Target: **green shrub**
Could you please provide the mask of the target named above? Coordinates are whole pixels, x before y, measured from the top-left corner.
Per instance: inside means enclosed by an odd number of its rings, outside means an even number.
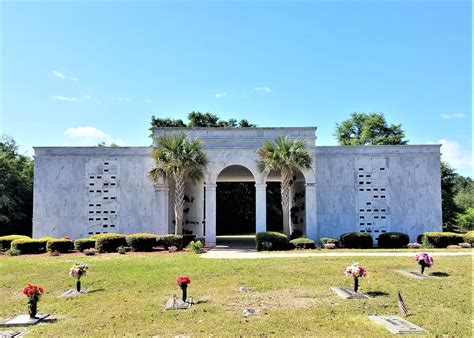
[[[321,244],[336,244],[334,245],[339,246],[340,243],[338,239],[334,238],[321,238],[320,240]]]
[[[42,240],[34,239],[18,239],[11,242],[11,249],[17,250],[21,251],[22,254],[35,254],[44,253],[46,250],[46,241]]]
[[[31,239],[30,237],[21,235],[7,235],[9,236],[4,236],[0,237],[0,251],[10,249],[11,243],[13,241],[19,239]]]
[[[196,235],[190,234],[183,234],[183,247],[187,247],[188,246],[190,242],[195,241]]]
[[[383,233],[379,235],[378,240],[378,247],[381,248],[406,248],[409,242],[409,236],[406,234],[398,232],[386,232],[388,233]]]
[[[195,253],[201,253],[203,250],[204,245],[203,244],[201,241],[191,241],[188,246],[188,248],[192,250]]]
[[[474,231],[471,231],[467,232],[467,233],[463,235],[464,242],[471,244],[471,246],[474,246]]]
[[[8,249],[5,253],[6,255],[11,256],[16,256],[21,255],[21,251],[19,250],[13,249],[12,248]]]
[[[350,232],[344,234],[340,236],[340,241],[343,246],[347,248],[354,248],[361,249],[372,248],[373,246],[373,240],[371,236],[369,234],[360,232]]]
[[[96,237],[96,240],[95,249],[100,252],[117,252],[117,248],[121,246],[125,246],[127,244],[126,241],[126,236],[124,235],[107,233],[105,234],[101,234]]]
[[[73,249],[73,241],[65,239],[52,239],[47,241],[46,248],[48,252],[55,252],[66,253],[69,251]]]
[[[300,249],[314,249],[315,247],[315,241],[307,238],[302,237],[296,239],[290,240],[290,244],[292,244],[295,248]]]
[[[261,243],[261,250],[258,251],[271,251],[272,249],[272,243],[270,242],[264,241],[262,242]]]
[[[133,234],[126,236],[126,241],[128,245],[132,248],[132,251],[152,251],[153,249],[157,244],[157,235],[145,233],[135,233],[137,234]]]
[[[103,233],[99,234],[96,234],[89,237],[90,239],[94,239],[94,240],[102,236],[107,235],[120,235],[120,236],[123,234],[115,233]]]
[[[95,248],[95,246],[96,240],[91,238],[84,238],[82,239],[78,239],[74,241],[74,246],[75,250],[82,252],[86,249]]]
[[[288,237],[284,234],[276,232],[260,232],[256,234],[256,247],[258,251],[267,250],[285,250],[289,248],[289,242]],[[264,242],[271,243],[271,247],[272,248],[268,249],[268,245],[266,245],[266,249],[262,244]]]
[[[194,242],[198,241],[202,242],[203,246],[205,246],[205,237],[196,237],[194,241],[196,241]]]
[[[422,244],[426,247],[445,248],[449,245],[457,245],[464,241],[463,235],[455,233],[449,232],[424,232],[422,239]]]
[[[157,244],[164,247],[168,249],[173,246],[177,247],[179,249],[183,248],[183,236],[170,234],[171,235],[162,235],[158,236]]]

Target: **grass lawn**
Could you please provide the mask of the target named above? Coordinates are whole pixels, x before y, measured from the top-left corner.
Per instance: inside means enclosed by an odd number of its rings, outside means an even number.
[[[450,276],[429,280],[412,279],[395,273],[395,269],[416,269],[415,261],[406,257],[358,257],[359,262],[368,269],[369,277],[361,279],[361,292],[381,294],[369,300],[342,300],[330,290],[331,286],[352,286],[352,280],[343,274],[345,267],[353,261],[347,257],[313,257],[242,260],[220,260],[202,259],[191,253],[153,254],[108,254],[92,257],[67,255],[52,257],[46,255],[36,256],[0,257],[0,318],[5,319],[17,313],[26,313],[26,298],[21,292],[24,285],[34,283],[45,287],[47,292],[39,303],[39,311],[50,313],[59,318],[57,322],[37,325],[27,329],[32,335],[65,336],[91,335],[95,336],[128,335],[254,335],[370,336],[377,337],[392,335],[382,327],[369,321],[368,314],[399,315],[397,304],[397,290],[400,289],[408,307],[413,313],[408,319],[429,331],[431,336],[472,336],[472,256],[436,257],[432,272],[444,272]],[[204,302],[187,311],[164,311],[164,303],[169,296],[181,293],[175,281],[180,274],[188,274],[192,280],[187,294]],[[65,291],[74,286],[75,280],[67,275],[70,267],[77,258],[90,265],[88,275],[83,278],[83,286],[94,291],[74,299],[57,298]],[[242,310],[249,307],[259,309],[259,316],[244,319]],[[253,288],[255,292],[245,293],[237,291],[243,285]]]

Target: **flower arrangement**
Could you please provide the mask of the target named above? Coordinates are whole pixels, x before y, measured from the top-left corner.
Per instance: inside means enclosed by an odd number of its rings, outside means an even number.
[[[69,275],[77,279],[76,284],[76,288],[77,292],[81,292],[81,283],[80,278],[85,275],[88,269],[88,265],[79,262],[75,262],[73,266],[71,267],[69,271]]]
[[[415,259],[421,267],[421,273],[423,274],[426,267],[430,268],[434,263],[434,261],[433,257],[429,254],[425,252],[421,252],[416,254]]]
[[[188,286],[191,282],[190,278],[187,276],[182,275],[177,278],[177,282],[180,287],[182,291],[182,301],[185,302],[186,302],[187,296],[187,288]]]
[[[37,303],[40,299],[41,296],[44,292],[44,288],[41,287],[37,285],[31,284],[29,284],[23,288],[23,294],[27,296],[28,298],[28,309],[30,317],[31,318],[36,318],[37,310]]]
[[[358,278],[361,277],[365,277],[367,274],[367,270],[358,263],[356,262],[347,267],[345,271],[345,275],[348,276],[352,276],[354,279],[354,292],[358,292],[359,283]]]

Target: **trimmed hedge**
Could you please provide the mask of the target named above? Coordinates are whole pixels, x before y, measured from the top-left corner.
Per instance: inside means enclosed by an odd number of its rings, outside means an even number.
[[[347,248],[353,248],[360,249],[373,248],[373,240],[371,236],[369,234],[360,232],[351,232],[343,234],[340,238],[340,241],[343,246]]]
[[[74,249],[79,251],[82,252],[86,249],[95,248],[96,240],[91,238],[85,238],[81,239],[78,239],[74,241]]]
[[[50,252],[55,252],[66,253],[71,250],[72,250],[74,245],[73,241],[65,239],[52,239],[47,242],[46,247],[47,251]]]
[[[153,234],[143,233],[135,233],[137,234],[133,234],[126,236],[126,241],[128,245],[132,248],[132,251],[152,251],[153,249],[157,244],[157,236]]]
[[[449,245],[457,245],[460,243],[464,242],[464,237],[460,234],[449,232],[424,232],[422,238],[422,244],[426,247],[445,248]]]
[[[23,254],[37,254],[46,252],[46,241],[37,239],[18,239],[11,242],[11,249],[18,250]]]
[[[0,251],[10,249],[12,241],[20,239],[31,239],[30,237],[22,235],[7,235],[9,236],[4,236],[0,237]]]
[[[267,250],[284,250],[289,248],[289,242],[288,237],[284,234],[276,232],[260,232],[256,234],[256,247],[258,251]]]
[[[174,246],[178,248],[179,249],[183,248],[183,236],[181,235],[175,235],[171,234],[169,235],[164,235],[158,236],[157,243],[158,246],[162,246],[166,248],[167,249],[169,249],[169,247]]]
[[[321,238],[320,240],[321,244],[335,244],[337,246],[341,245],[340,244],[339,240],[335,238]]]
[[[314,249],[315,247],[315,241],[307,238],[302,237],[296,239],[290,240],[290,244],[292,244],[295,248],[302,249]]]
[[[122,234],[116,233],[102,233],[100,234],[96,234],[89,237],[90,239],[94,239],[94,240],[104,235],[118,235],[122,236]]]
[[[115,234],[110,233],[107,233],[94,236],[96,240],[95,249],[100,252],[117,252],[117,248],[121,246],[126,246],[127,244],[125,235]]]
[[[474,231],[471,231],[467,232],[467,233],[463,235],[464,242],[471,244],[471,246],[474,246]]]
[[[378,240],[378,247],[381,248],[406,248],[409,242],[409,237],[407,234],[398,232],[386,232],[388,233],[383,233],[379,235]]]

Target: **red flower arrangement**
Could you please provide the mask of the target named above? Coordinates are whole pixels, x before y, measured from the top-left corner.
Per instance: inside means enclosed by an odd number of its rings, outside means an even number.
[[[37,301],[43,292],[44,294],[44,288],[41,287],[33,284],[28,284],[28,285],[24,287],[23,292],[28,298],[36,298]]]
[[[179,276],[177,279],[177,283],[180,285],[184,283],[187,285],[191,283],[191,281],[189,277],[187,276]]]

